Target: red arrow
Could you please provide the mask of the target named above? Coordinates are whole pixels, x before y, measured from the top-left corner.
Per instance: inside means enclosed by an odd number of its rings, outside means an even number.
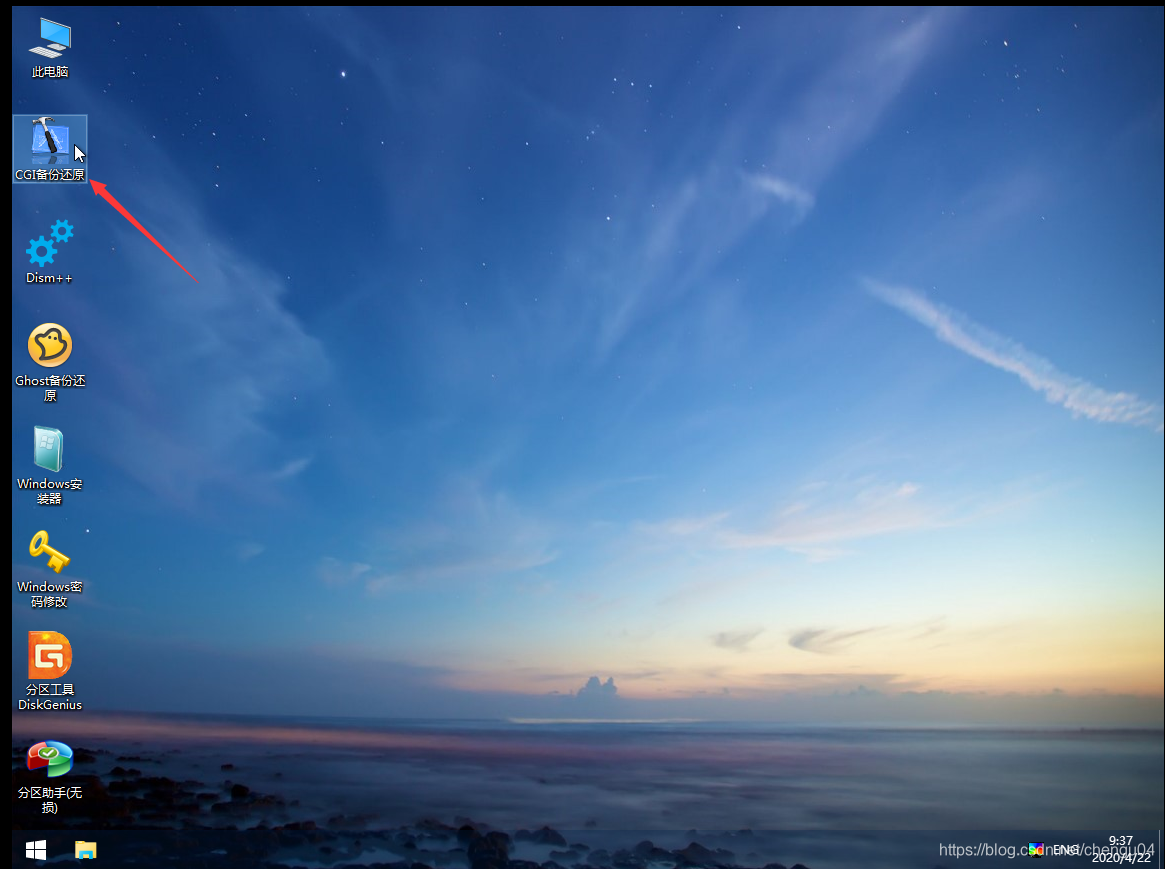
[[[124,208],[108,191],[105,184],[90,179],[90,183],[97,195],[103,198],[151,241],[196,282],[192,275]]]

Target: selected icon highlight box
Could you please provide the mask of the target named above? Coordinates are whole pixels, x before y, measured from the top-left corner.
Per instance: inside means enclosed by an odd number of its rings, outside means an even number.
[[[88,114],[69,114],[53,111],[51,106],[37,106],[36,114],[12,114],[12,176],[14,184],[45,183],[73,183],[80,189],[88,189],[90,145],[89,140]]]

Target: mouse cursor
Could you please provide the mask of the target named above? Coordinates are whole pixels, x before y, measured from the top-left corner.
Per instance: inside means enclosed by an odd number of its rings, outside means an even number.
[[[85,152],[81,150],[79,146],[74,145],[74,158],[73,158],[75,162],[84,162],[86,156]]]

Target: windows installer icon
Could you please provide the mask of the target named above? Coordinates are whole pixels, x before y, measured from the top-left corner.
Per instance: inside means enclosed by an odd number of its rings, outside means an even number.
[[[52,428],[34,426],[34,462],[36,466],[52,472],[59,472],[63,465],[63,436],[60,431]]]

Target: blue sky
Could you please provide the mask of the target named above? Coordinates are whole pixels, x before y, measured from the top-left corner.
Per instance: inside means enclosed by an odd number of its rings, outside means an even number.
[[[67,82],[28,78],[39,10],[13,9],[14,113],[89,113],[90,171],[198,279],[196,284],[89,189],[13,189],[13,373],[38,374],[23,346],[32,325],[59,321],[75,336],[68,365],[91,385],[46,407],[34,390],[13,389],[13,476],[33,474],[24,446],[32,424],[64,431],[67,472],[86,484],[54,508],[13,487],[14,658],[26,629],[63,630],[76,649],[71,677],[89,708],[405,715],[616,713],[713,717],[898,718],[920,696],[933,716],[1161,723],[1163,631],[1162,452],[1162,10],[1150,10],[84,10],[58,11],[75,32]],[[32,610],[14,582],[56,577],[25,553],[39,528],[73,560],[62,576],[86,581],[65,612]],[[75,282],[33,289],[19,251],[62,216],[77,228],[56,262]],[[618,692],[584,689],[591,675],[613,680]]]

